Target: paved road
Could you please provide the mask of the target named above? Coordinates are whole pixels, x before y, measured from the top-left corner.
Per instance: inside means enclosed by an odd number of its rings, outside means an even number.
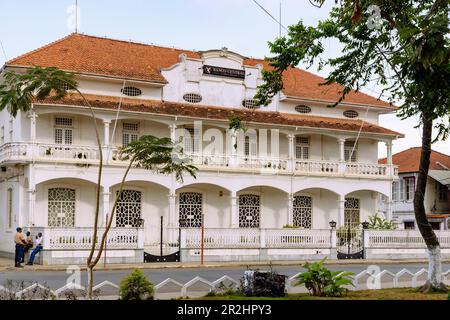
[[[195,277],[200,276],[209,281],[213,281],[224,275],[227,275],[237,280],[242,277],[246,267],[215,267],[213,268],[178,268],[150,269],[144,270],[145,274],[153,283],[158,284],[167,278],[171,278],[183,284]],[[18,272],[10,271],[0,272],[0,285],[5,285],[8,280],[27,283],[31,283],[38,282],[46,285],[55,290],[65,285],[69,274],[59,271],[20,271]],[[106,280],[118,284],[123,277],[132,271],[130,270],[114,270],[106,271],[100,270],[95,272],[95,285]],[[414,264],[382,264],[378,266],[383,270],[387,270],[395,273],[405,268],[414,273],[423,268],[427,268],[427,263],[416,263]],[[352,265],[326,265],[333,270],[342,270],[351,271],[356,274],[366,269],[368,265],[350,264]],[[275,266],[273,270],[286,275],[290,277],[301,271],[302,268],[294,266]],[[81,272],[81,284],[86,285],[86,272]],[[450,262],[443,264],[443,272],[450,270]],[[258,268],[262,270],[268,270],[260,265]]]

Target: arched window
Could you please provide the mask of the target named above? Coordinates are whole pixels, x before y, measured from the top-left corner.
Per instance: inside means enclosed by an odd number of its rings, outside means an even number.
[[[360,199],[356,198],[345,198],[344,211],[344,215],[345,225],[349,225],[352,227],[358,227],[360,223]]]
[[[48,227],[75,227],[75,209],[76,197],[75,199],[76,192],[74,189],[66,188],[50,188],[48,191]]]
[[[310,229],[312,226],[312,197],[297,195],[299,196],[294,196],[293,203],[293,226],[300,227]]]
[[[119,196],[119,191],[116,192],[116,194],[119,198],[116,209],[116,227],[138,227],[142,224],[140,223],[141,215],[141,206],[142,194],[140,191],[132,190],[123,190]]]
[[[179,211],[180,227],[185,228],[198,228],[202,226],[202,221],[203,217],[202,210],[202,202],[203,198],[201,193],[193,192],[182,192],[179,196]]]
[[[244,194],[239,196],[239,228],[259,228],[260,224],[260,196],[252,194]]]

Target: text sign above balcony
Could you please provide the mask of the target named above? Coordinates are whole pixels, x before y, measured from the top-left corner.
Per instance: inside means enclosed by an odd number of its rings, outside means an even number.
[[[240,79],[245,79],[245,71],[243,70],[237,69],[233,69],[220,67],[208,65],[204,65],[203,68],[203,74],[206,75],[210,75],[226,77]]]

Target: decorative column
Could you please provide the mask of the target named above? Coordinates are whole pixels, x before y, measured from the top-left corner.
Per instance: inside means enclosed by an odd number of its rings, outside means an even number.
[[[338,206],[338,226],[341,227],[345,225],[345,196],[341,195],[339,195]]]
[[[289,169],[291,172],[295,170],[295,135],[291,133],[290,132],[287,136],[288,140],[289,161]]]
[[[30,140],[33,144],[36,140],[36,121],[38,117],[38,115],[33,111],[31,111],[28,115],[29,120],[30,118]]]
[[[237,132],[234,130],[232,130],[231,133],[231,159],[230,163],[231,167],[236,167],[238,166],[237,149],[238,143],[238,139]]]
[[[392,152],[392,141],[385,142],[385,143],[387,151],[387,163],[388,167],[387,170],[388,170],[387,174],[390,176],[394,175],[393,165]]]
[[[109,188],[108,187],[108,191],[104,192],[103,193],[103,221],[102,226],[103,224],[106,228],[106,224],[110,216],[110,202],[111,192],[109,192]]]
[[[231,203],[230,204],[231,211],[230,214],[231,214],[230,221],[230,227],[233,228],[238,228],[239,226],[238,207],[237,201],[238,201],[237,193],[235,191],[231,191],[230,198]]]
[[[286,221],[288,225],[293,225],[293,206],[294,196],[291,192],[288,196],[288,208],[287,217]]]
[[[108,162],[110,153],[109,151],[110,149],[110,125],[111,121],[109,120],[103,120],[104,132],[104,144],[102,150],[103,148],[103,160],[105,163]]]
[[[386,202],[386,218],[388,221],[392,221],[392,206],[393,202],[392,200],[388,198]]]
[[[176,141],[176,133],[177,125],[175,124],[171,124],[170,126],[169,124],[170,133],[170,137],[173,143],[177,142]]]
[[[338,139],[339,147],[339,161],[338,172],[344,174],[346,171],[345,153],[345,143],[346,139],[344,138],[340,138]]]
[[[171,191],[168,197],[169,205],[169,221],[168,225],[169,227],[174,228],[177,226],[179,226],[179,221],[177,220],[176,209],[176,194],[174,190],[172,191]]]
[[[36,191],[34,187],[30,187],[27,191],[28,192],[29,208],[29,216],[28,223],[29,227],[31,227],[35,225],[35,207],[36,195]]]

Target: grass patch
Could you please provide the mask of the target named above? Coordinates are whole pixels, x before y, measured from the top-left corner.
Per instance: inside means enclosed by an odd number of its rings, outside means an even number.
[[[206,297],[200,298],[202,300],[447,300],[448,293],[433,293],[425,294],[420,292],[415,288],[397,288],[393,289],[368,290],[356,291],[351,291],[346,295],[342,297],[318,297],[312,296],[306,293],[298,294],[290,294],[284,297],[279,298],[263,297],[248,297],[237,295],[230,295]]]

